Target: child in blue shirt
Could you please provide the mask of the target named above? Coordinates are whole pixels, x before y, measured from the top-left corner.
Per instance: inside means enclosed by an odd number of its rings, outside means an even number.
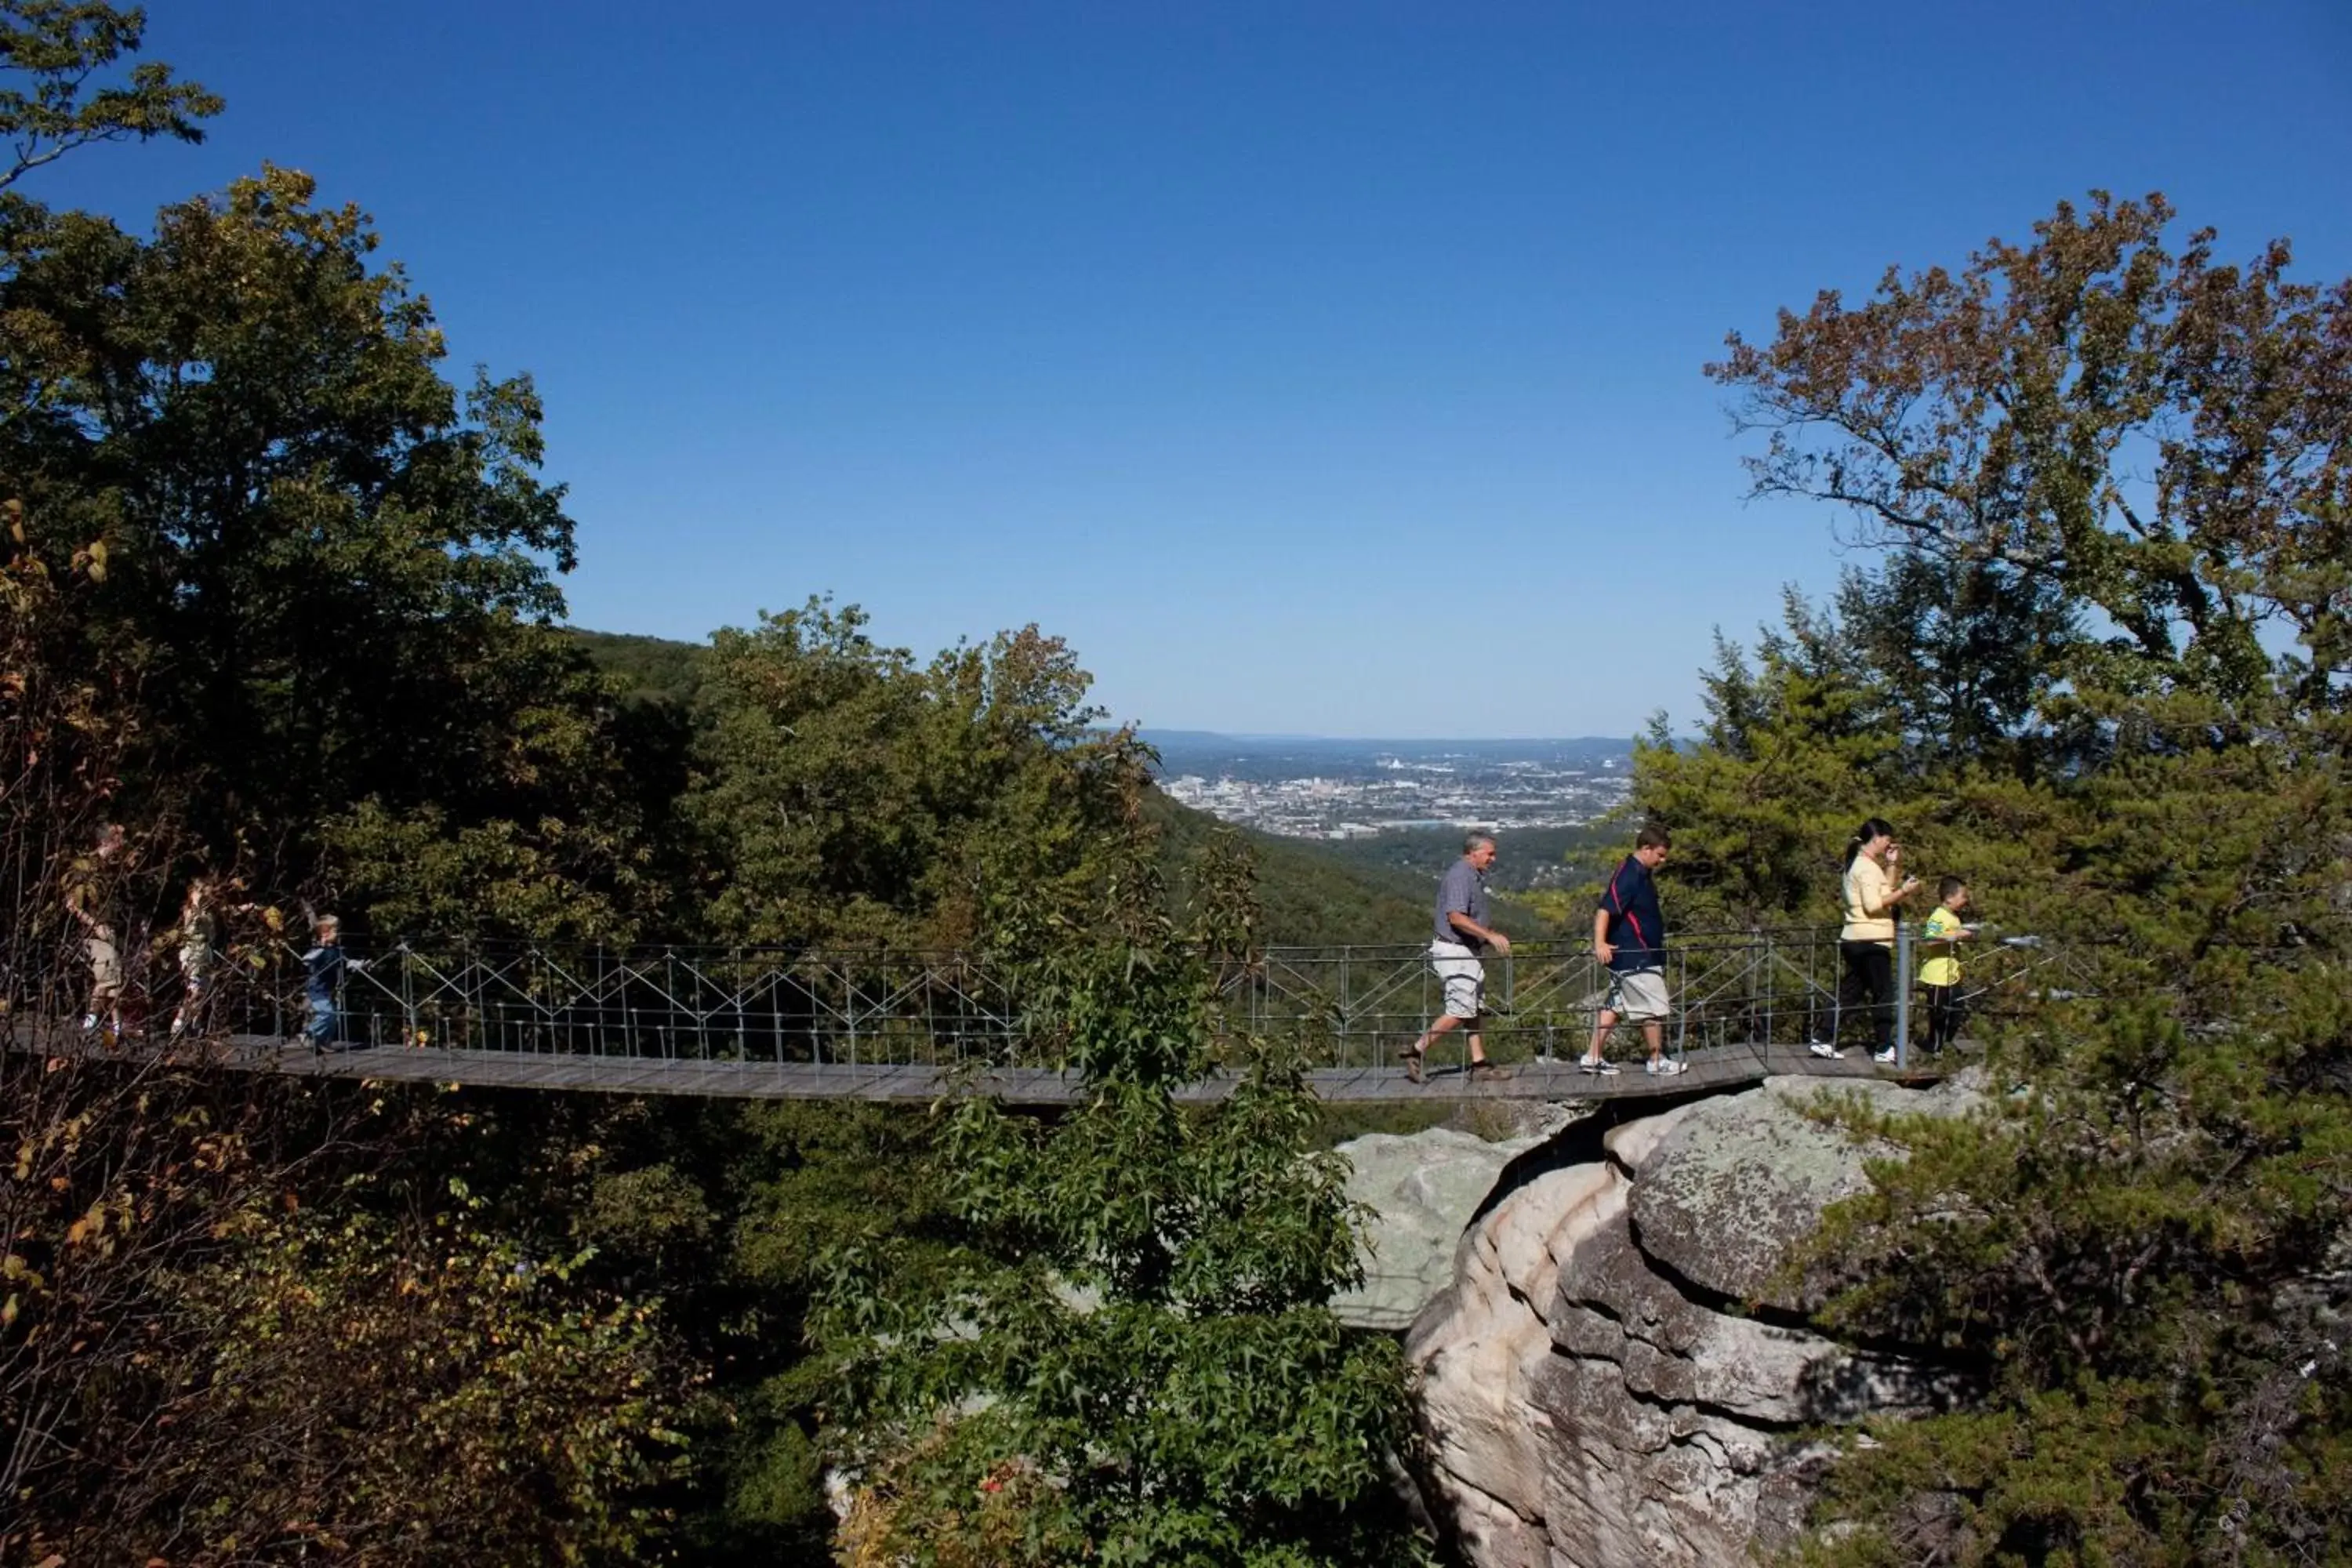
[[[306,996],[310,1016],[305,1033],[314,1051],[322,1052],[337,1041],[339,1027],[337,997],[346,972],[365,972],[366,962],[348,957],[341,946],[339,918],[331,914],[318,917],[314,923],[314,946],[303,954]]]

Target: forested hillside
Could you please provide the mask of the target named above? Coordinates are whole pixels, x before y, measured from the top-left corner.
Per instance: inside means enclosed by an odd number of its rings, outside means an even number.
[[[1429,900],[1438,873],[1459,853],[1459,835],[1449,832],[1412,834],[1403,853],[1372,854],[1360,847],[1297,840],[1245,830],[1239,831],[1252,849],[1256,867],[1255,891],[1263,909],[1263,940],[1274,944],[1413,943],[1425,940]],[[659,715],[665,723],[690,727],[710,651],[701,645],[639,636],[574,630],[599,668],[614,679],[623,703]],[[1191,868],[1222,827],[1212,816],[1175,804],[1154,788],[1143,799],[1143,819],[1157,837],[1159,869],[1175,908],[1191,896]],[[1564,845],[1574,830],[1531,837],[1521,856],[1541,855]],[[1506,930],[1531,933],[1541,927],[1528,913],[1507,910],[1501,917]]]

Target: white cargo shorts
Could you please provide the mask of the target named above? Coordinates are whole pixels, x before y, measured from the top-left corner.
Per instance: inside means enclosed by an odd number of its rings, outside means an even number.
[[[1664,1018],[1670,1013],[1669,994],[1662,968],[1626,972],[1612,972],[1605,1008],[1623,1020],[1639,1021]]]
[[[1442,983],[1445,1015],[1469,1020],[1478,1017],[1483,1010],[1484,964],[1465,944],[1433,941],[1428,952],[1432,968]]]

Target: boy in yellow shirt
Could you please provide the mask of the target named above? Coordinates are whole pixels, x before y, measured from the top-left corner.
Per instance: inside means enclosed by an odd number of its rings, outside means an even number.
[[[1955,1042],[1965,1015],[1959,990],[1960,968],[1957,944],[1973,939],[1974,930],[1963,921],[1962,915],[1969,901],[1969,891],[1963,879],[1947,875],[1938,886],[1939,907],[1931,912],[1920,935],[1928,955],[1918,973],[1927,1005],[1929,1052],[1941,1052]]]

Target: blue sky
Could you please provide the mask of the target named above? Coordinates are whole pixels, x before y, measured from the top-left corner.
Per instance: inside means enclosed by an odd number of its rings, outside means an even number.
[[[1113,715],[1161,727],[1387,736],[1628,734],[1658,708],[1686,722],[1715,625],[1741,636],[1775,613],[1780,583],[1827,589],[1841,564],[1832,515],[1748,502],[1721,393],[1699,374],[1731,327],[1757,335],[1822,286],[1864,292],[1886,264],[1953,263],[2092,187],[2164,192],[2234,255],[2288,234],[2308,278],[2352,274],[2352,7],[2326,3],[1590,5],[969,4],[406,4],[394,9],[270,0],[152,0],[148,50],[227,96],[204,148],[97,149],[57,167],[28,193],[132,217],[274,160],[368,209],[444,320],[454,366],[534,372],[549,406],[550,476],[570,483],[583,559],[566,587],[579,625],[692,638],[829,590],[918,652],[1034,620],[1076,645]]]

